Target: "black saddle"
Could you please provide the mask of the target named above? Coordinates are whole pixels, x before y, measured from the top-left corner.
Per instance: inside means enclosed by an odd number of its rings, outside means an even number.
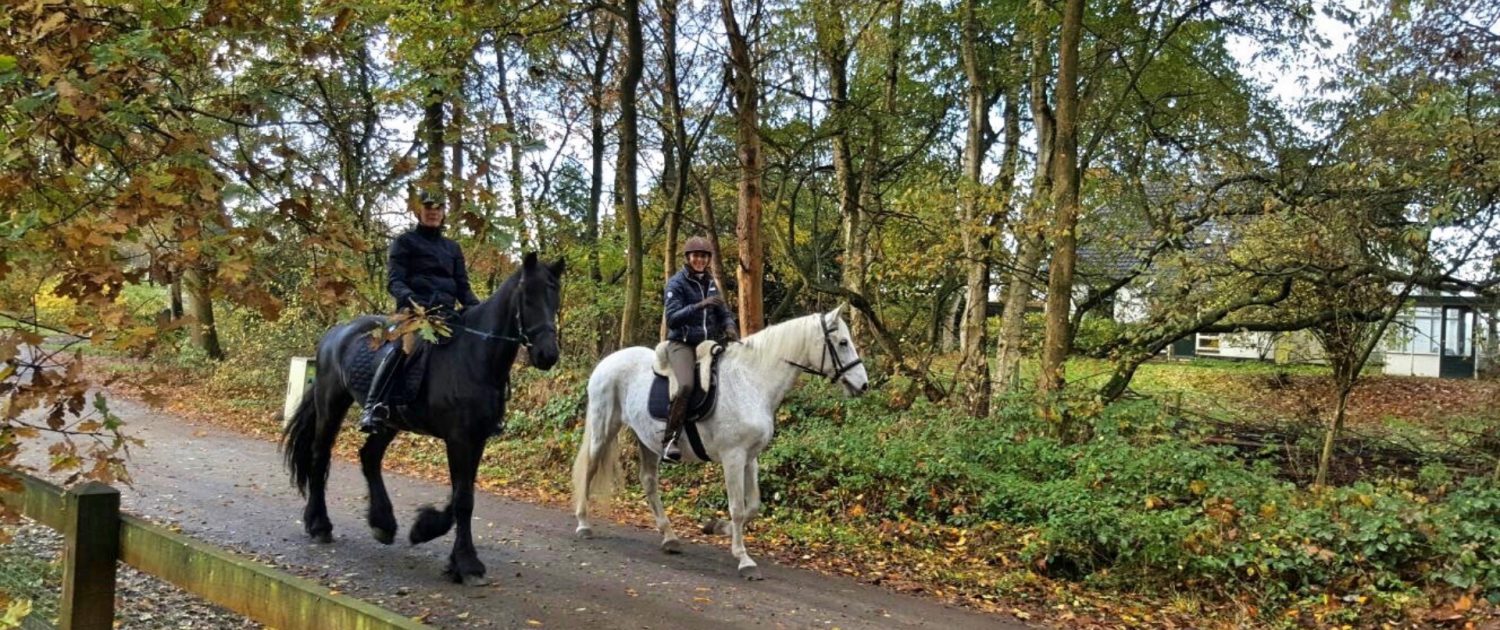
[[[713,378],[706,392],[695,373],[695,386],[691,395],[685,424],[691,424],[711,414],[715,408],[717,393],[717,361],[715,360]],[[670,388],[668,376],[656,375],[652,385],[648,405],[649,415],[660,421],[665,421],[669,413],[670,399]]]
[[[719,361],[723,354],[722,347],[712,353],[710,360],[710,380],[706,387],[702,382],[700,369],[693,369],[695,385],[693,388],[682,432],[696,457],[703,462],[712,461],[704,447],[696,426],[697,422],[712,414],[716,406]],[[669,413],[670,401],[670,386],[668,377],[658,374],[653,381],[648,401],[648,412],[656,421],[665,422]]]
[[[430,344],[419,340],[391,378],[385,402],[393,407],[410,405],[420,399],[425,382]],[[346,372],[349,389],[363,405],[380,360],[386,351],[400,351],[392,345],[400,341],[391,341],[372,348],[368,338],[356,338],[350,353],[346,357]]]

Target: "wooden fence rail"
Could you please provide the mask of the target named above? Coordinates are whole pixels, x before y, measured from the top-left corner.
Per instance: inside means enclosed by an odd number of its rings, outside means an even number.
[[[17,471],[0,468],[0,503],[65,535],[63,596],[59,611],[59,626],[65,630],[106,630],[112,627],[116,561],[120,561],[210,601],[275,629],[416,629],[428,627],[401,615],[349,597],[331,593],[326,587],[224,551],[119,511],[119,491],[93,481],[65,491],[60,487]]]

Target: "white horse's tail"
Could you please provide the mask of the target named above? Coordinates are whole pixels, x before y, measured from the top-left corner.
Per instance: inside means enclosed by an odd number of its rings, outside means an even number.
[[[596,382],[591,377],[584,432],[573,467],[573,484],[575,511],[584,515],[588,500],[610,498],[621,486],[624,473],[620,458],[617,438],[623,424],[617,399],[616,384],[612,382]]]

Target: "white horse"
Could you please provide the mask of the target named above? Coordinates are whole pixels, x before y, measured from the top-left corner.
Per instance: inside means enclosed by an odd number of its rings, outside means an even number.
[[[753,580],[762,579],[759,568],[746,552],[743,538],[746,524],[761,508],[757,459],[774,434],[775,413],[801,372],[814,373],[841,383],[849,396],[861,395],[868,387],[868,378],[845,322],[840,318],[841,307],[829,313],[811,315],[777,324],[728,346],[720,359],[717,404],[712,414],[696,422],[706,454],[723,465],[730,517],[728,528],[740,576]],[[628,424],[637,438],[642,485],[657,525],[664,537],[661,547],[667,554],[681,551],[681,543],[663,509],[658,487],[658,467],[665,423],[650,417],[648,399],[654,376],[652,369],[655,353],[644,346],[619,350],[603,359],[589,378],[587,414],[583,439],[574,463],[573,484],[578,536],[586,538],[593,534],[588,519],[588,499],[607,496],[617,488],[622,472],[616,440],[621,427]],[[700,461],[692,449],[682,448],[683,461]]]

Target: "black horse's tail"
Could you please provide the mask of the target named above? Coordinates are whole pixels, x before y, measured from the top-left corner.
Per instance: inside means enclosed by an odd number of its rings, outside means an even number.
[[[308,391],[298,405],[294,414],[283,430],[282,447],[285,463],[291,474],[292,480],[301,494],[305,496],[310,483],[315,453],[314,445],[317,426],[317,414],[315,409],[313,392]]]

